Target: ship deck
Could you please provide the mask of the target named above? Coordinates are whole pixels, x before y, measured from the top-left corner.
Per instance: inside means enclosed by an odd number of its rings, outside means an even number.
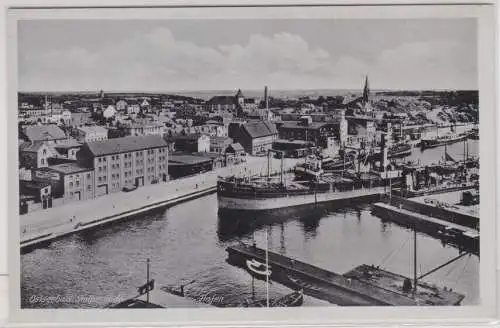
[[[394,273],[371,267],[369,271],[369,279],[364,274],[366,265],[362,265],[344,275],[333,272],[272,252],[268,252],[268,259],[272,270],[271,279],[284,284],[292,288],[303,288],[305,294],[340,305],[361,305],[365,306],[372,305],[407,306],[422,305],[457,305],[465,296],[448,290],[431,287],[419,281],[416,294],[402,292],[402,283],[405,277]],[[228,247],[229,256],[228,261],[237,266],[244,267],[245,259],[256,259],[260,261],[265,261],[265,251],[256,247],[241,244]]]

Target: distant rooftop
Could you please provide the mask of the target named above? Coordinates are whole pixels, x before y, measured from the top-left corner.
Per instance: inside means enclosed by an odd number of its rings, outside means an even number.
[[[64,131],[55,125],[32,125],[30,126],[26,126],[23,132],[27,139],[31,141],[39,141],[56,140],[65,139],[66,137]]]
[[[107,129],[101,126],[93,125],[95,126],[82,126],[77,128],[77,129],[86,133],[107,133]]]
[[[243,125],[243,129],[253,138],[255,138],[273,135],[278,134],[278,132],[275,125],[272,123],[264,121],[258,121],[256,122],[250,122],[246,124]]]

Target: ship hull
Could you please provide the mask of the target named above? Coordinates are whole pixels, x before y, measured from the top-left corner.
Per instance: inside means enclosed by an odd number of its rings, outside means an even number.
[[[464,140],[468,137],[464,136],[460,136],[462,137],[459,137],[447,140],[437,141],[432,141],[422,140],[420,145],[421,149],[435,148],[438,147],[442,146],[459,142]]]
[[[262,198],[240,198],[236,195],[218,195],[218,203],[219,209],[232,210],[261,211],[302,206],[337,201],[343,201],[364,198],[370,199],[371,198],[377,197],[384,192],[384,187],[375,187],[373,188],[356,189],[351,191],[338,191],[306,194],[300,195],[289,195],[284,197]]]

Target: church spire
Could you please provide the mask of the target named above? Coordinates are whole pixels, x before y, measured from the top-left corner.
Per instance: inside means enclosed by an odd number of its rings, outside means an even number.
[[[363,91],[363,103],[366,104],[369,102],[369,96],[370,92],[369,85],[368,75],[366,75],[364,88]]]

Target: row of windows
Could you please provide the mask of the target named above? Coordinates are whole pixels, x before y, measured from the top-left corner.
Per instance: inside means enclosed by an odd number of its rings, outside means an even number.
[[[118,174],[112,174],[112,178],[113,180],[121,178],[120,177],[120,175]]]
[[[79,179],[80,179],[80,175],[69,175],[68,178],[70,180],[74,179],[72,178]],[[86,175],[87,179],[91,179],[91,173],[87,173]]]
[[[98,162],[100,163],[105,162],[107,161],[106,157],[98,157]],[[155,149],[148,149],[147,152],[148,155],[154,155],[155,153]],[[120,155],[112,155],[111,158],[111,160],[118,160],[120,159]],[[145,154],[142,151],[138,151],[134,154],[137,154],[135,155],[141,157]],[[130,153],[126,153],[122,155],[124,155],[124,158],[132,158],[132,154]],[[167,149],[163,148],[158,149],[159,154],[160,153],[164,153],[167,152]]]

